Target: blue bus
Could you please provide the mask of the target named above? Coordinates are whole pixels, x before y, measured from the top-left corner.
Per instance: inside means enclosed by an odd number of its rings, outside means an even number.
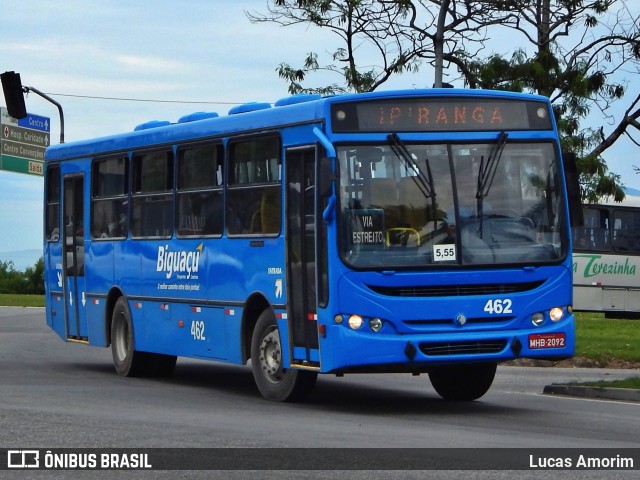
[[[572,306],[572,268],[567,174],[549,99],[535,95],[460,89],[432,89],[365,93],[335,96],[297,95],[271,103],[250,103],[234,107],[225,115],[197,111],[174,122],[152,121],[123,134],[52,146],[46,150],[44,244],[47,324],[66,341],[111,348],[116,372],[122,376],[169,375],[179,356],[251,365],[258,391],[269,400],[300,401],[310,392],[319,373],[339,375],[378,372],[428,374],[435,391],[446,400],[475,400],[485,394],[492,384],[498,363],[518,358],[559,359],[573,356],[575,340]]]

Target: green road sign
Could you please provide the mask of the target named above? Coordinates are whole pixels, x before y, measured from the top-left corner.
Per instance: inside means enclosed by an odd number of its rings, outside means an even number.
[[[0,170],[36,175],[43,175],[44,153],[50,142],[50,134],[49,129],[50,123],[48,118],[30,114],[24,119],[18,120],[10,116],[5,108],[0,108]]]

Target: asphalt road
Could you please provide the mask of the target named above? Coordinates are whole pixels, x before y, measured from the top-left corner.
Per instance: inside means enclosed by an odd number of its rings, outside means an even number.
[[[636,370],[534,368],[500,366],[492,389],[481,399],[471,403],[445,402],[434,392],[426,375],[348,375],[342,378],[320,376],[314,392],[304,404],[273,403],[262,399],[255,387],[250,368],[180,358],[173,376],[167,380],[118,378],[112,366],[110,350],[66,343],[46,327],[43,309],[0,307],[0,448],[78,448],[235,447],[410,448],[612,448],[640,448],[640,403],[541,395],[545,385],[556,382],[623,378],[640,373]],[[532,478],[627,478],[627,472],[616,472],[614,477],[603,476],[603,472],[536,471]],[[272,478],[341,478],[335,472],[293,473]],[[514,478],[506,472],[494,472],[487,477],[481,472],[463,472],[467,478]],[[377,472],[350,472],[349,478],[388,478]],[[219,478],[249,478],[245,471],[223,473]],[[404,472],[396,478],[424,478],[425,472]],[[148,478],[177,478],[165,472],[156,472]],[[108,472],[94,472],[90,478],[107,478]],[[458,478],[439,471],[434,478]],[[189,478],[204,476],[204,472],[191,472]],[[14,478],[33,478],[11,472]],[[30,472],[37,479],[39,474],[55,472]],[[252,478],[269,477],[264,472]]]

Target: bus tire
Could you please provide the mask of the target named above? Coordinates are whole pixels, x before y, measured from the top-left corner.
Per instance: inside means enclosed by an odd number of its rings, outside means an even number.
[[[440,396],[446,400],[457,401],[472,401],[481,397],[488,391],[492,384],[494,379],[498,363],[492,362],[490,363],[483,363],[452,365],[436,367],[429,371],[429,376],[432,386]]]
[[[150,376],[161,377],[170,375],[174,370],[177,358],[176,356],[136,351],[135,346],[132,320],[126,299],[120,296],[114,307],[111,326],[111,345],[113,361],[116,372],[121,376],[130,377]]]
[[[280,340],[280,335],[275,317],[271,310],[265,310],[259,317],[252,335],[251,350],[251,362],[253,374],[258,389],[264,398],[274,401],[287,401],[291,402],[303,400],[311,391],[316,381],[318,373],[294,369],[284,369],[282,363],[282,344]]]

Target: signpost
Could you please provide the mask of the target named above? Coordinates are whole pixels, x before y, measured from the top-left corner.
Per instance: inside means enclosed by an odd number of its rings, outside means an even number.
[[[0,107],[0,170],[43,176],[44,153],[50,142],[50,118],[28,113],[26,117],[19,120],[10,116],[4,107]]]

